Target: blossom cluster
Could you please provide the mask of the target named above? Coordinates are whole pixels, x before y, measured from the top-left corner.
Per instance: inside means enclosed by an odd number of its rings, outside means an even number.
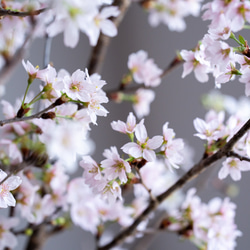
[[[218,197],[214,198],[207,203],[209,204],[202,203],[200,198],[196,195],[195,196],[196,191],[194,187],[187,192],[186,198],[182,204],[180,210],[172,210],[172,214],[170,216],[168,229],[172,231],[177,231],[185,238],[189,239],[200,249],[206,249],[210,250],[215,249],[228,250],[235,249],[236,243],[235,239],[243,234],[238,230],[234,221],[236,205],[229,200],[229,198],[222,199]]]
[[[197,16],[201,13],[200,12],[201,4],[202,0],[178,0],[174,1],[166,0],[156,0],[154,1],[148,0],[143,1],[143,6],[149,13],[148,21],[151,26],[155,27],[162,23],[168,27],[172,31],[176,31],[180,32],[186,29],[186,24],[184,18],[190,15]]]
[[[206,141],[206,153],[209,155],[215,152],[222,146],[231,139],[234,134],[239,130],[246,121],[250,115],[249,106],[250,104],[248,98],[242,98],[238,101],[232,98],[226,100],[220,106],[222,110],[218,111],[215,111],[216,106],[218,106],[218,103],[216,104],[215,100],[220,98],[220,103],[228,97],[215,93],[211,93],[209,98],[210,100],[210,109],[206,115],[204,120],[200,118],[196,118],[193,123],[195,128],[197,132],[195,135],[201,139]],[[241,171],[250,171],[250,163],[247,161],[242,161],[240,157],[250,157],[249,142],[249,135],[250,137],[249,130],[234,146],[232,151],[238,155],[228,157],[224,160],[223,165],[218,174],[219,179],[223,179],[230,175],[233,180],[237,181],[241,179]],[[226,112],[224,110],[228,111],[229,116],[226,120]],[[209,101],[206,102],[209,104]]]
[[[204,5],[203,8],[205,11],[203,15],[203,20],[211,20],[211,23],[208,28],[208,33],[205,35],[193,51],[183,50],[179,53],[185,62],[182,77],[184,77],[193,71],[197,80],[201,82],[205,82],[209,79],[208,74],[211,73],[215,79],[215,85],[218,89],[223,84],[231,80],[235,79],[235,76],[240,76],[239,81],[245,84],[245,93],[248,97],[250,95],[249,86],[249,49],[247,41],[240,34],[238,40],[233,33],[243,30],[245,24],[250,22],[249,13],[249,7],[250,9],[249,1],[243,1],[237,0],[226,3],[219,0],[215,0]],[[229,38],[233,39],[238,45],[238,47],[231,47],[227,41]],[[240,67],[238,70],[236,66],[237,63]]]
[[[138,118],[142,118],[150,113],[150,103],[155,99],[155,94],[153,90],[148,88],[153,88],[159,86],[161,82],[162,72],[164,71],[157,66],[152,58],[148,58],[148,54],[145,50],[140,50],[135,53],[129,55],[127,64],[129,71],[123,78],[121,82],[123,88],[124,88],[131,84],[133,79],[136,84],[142,84],[145,86],[137,89],[133,94],[129,94],[121,93],[118,96],[117,101],[132,101],[134,110]]]
[[[118,16],[120,12],[118,7],[112,6],[108,6],[114,1],[110,0],[87,0],[83,1],[77,0],[72,1],[70,0],[55,0],[52,5],[52,15],[53,19],[48,25],[46,30],[49,36],[54,36],[62,32],[64,33],[64,45],[74,48],[77,44],[79,39],[79,33],[80,31],[84,33],[88,36],[91,46],[95,46],[97,42],[101,31],[105,35],[112,37],[117,35],[117,30],[115,25],[109,18]]]

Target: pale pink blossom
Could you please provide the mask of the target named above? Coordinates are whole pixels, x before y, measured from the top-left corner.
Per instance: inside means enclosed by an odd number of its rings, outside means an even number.
[[[161,82],[161,80],[160,76],[162,72],[162,70],[158,68],[158,66],[154,63],[153,59],[148,59],[148,55],[146,51],[140,50],[140,51],[130,54],[128,60],[128,67],[130,70],[132,74],[135,81],[135,82],[140,83],[144,83],[146,87],[147,86],[155,87],[158,86]]]
[[[72,98],[74,100],[79,100],[83,102],[89,102],[90,100],[90,92],[94,91],[94,87],[87,82],[89,81],[86,81],[86,74],[82,71],[79,69],[72,74],[72,76],[67,75],[63,78],[64,86],[64,90],[68,97]]]
[[[2,250],[8,248],[15,248],[18,244],[18,242],[16,236],[12,231],[12,229],[18,225],[19,221],[19,219],[17,218],[6,218],[2,216],[0,218],[0,232],[1,230],[0,239],[0,249]]]
[[[115,25],[109,18],[112,17],[116,17],[118,16],[120,12],[117,6],[110,6],[104,8],[94,17],[92,22],[86,23],[86,28],[84,28],[89,38],[91,47],[92,46],[96,46],[100,33],[101,32],[105,35],[110,36],[108,37],[113,37],[117,35],[117,29]]]
[[[79,226],[83,229],[89,231],[93,234],[97,234],[97,227],[99,223],[98,211],[94,203],[90,201],[86,201],[82,200],[75,203],[71,206],[70,213],[71,218],[74,224]]]
[[[107,183],[107,184],[101,192],[101,197],[109,202],[109,204],[114,204],[116,201],[118,197],[119,200],[123,200],[121,192],[121,189],[119,185],[116,181],[111,182],[113,183]]]
[[[38,185],[34,185],[22,172],[19,174],[20,178],[21,176],[22,182],[18,189],[17,204],[18,207],[20,212],[21,212],[22,217],[28,219],[26,220],[31,221],[33,219],[33,215],[32,214],[31,209],[34,203],[35,199],[36,192],[38,191],[39,187]]]
[[[127,118],[127,119],[126,123],[120,120],[111,122],[111,126],[113,130],[126,134],[130,134],[134,132],[136,125],[136,119],[133,113],[131,112],[130,112]]]
[[[224,118],[224,112],[221,112],[217,114],[214,112],[209,112],[206,117],[206,118],[205,122],[203,119],[197,118],[193,121],[194,126],[196,130],[199,133],[193,134],[204,140],[207,140],[209,144],[210,143],[214,140],[216,140],[223,136],[223,123],[222,125]]]
[[[155,99],[155,93],[154,91],[150,89],[145,89],[141,88],[137,90],[135,94],[135,100],[133,103],[133,108],[138,118],[141,118],[145,116],[149,115],[150,111],[150,106],[151,102]]]
[[[77,44],[79,40],[79,34],[80,30],[86,33],[86,27],[89,23],[93,22],[94,18],[98,13],[97,4],[93,1],[88,1],[68,0],[64,0],[64,2],[56,1],[53,10],[55,15],[54,22],[50,23],[46,31],[51,38],[57,35],[62,32],[64,33],[64,44],[69,47],[74,48]]]
[[[48,153],[51,158],[58,158],[65,167],[69,172],[75,171],[76,167],[75,163],[77,154],[83,154],[86,146],[86,130],[78,123],[72,121],[68,121],[57,125],[55,123],[51,123],[46,130],[44,126],[40,128],[44,131],[40,136],[40,140],[47,146]]]
[[[197,49],[194,53],[193,51],[182,50],[180,53],[180,54],[185,62],[183,66],[184,68],[182,75],[182,78],[189,74],[193,71],[197,80],[200,82],[207,82],[208,80],[208,73],[211,71],[210,66],[210,62],[206,60],[205,61],[205,56],[204,51],[198,50]]]
[[[34,67],[28,60],[26,64],[24,60],[22,60],[23,67],[24,67],[30,78],[31,79],[33,80],[34,79],[37,77],[37,73],[39,72],[39,68],[38,66]]]
[[[148,161],[153,161],[156,159],[156,155],[154,151],[156,149],[162,145],[163,140],[162,136],[155,136],[151,139],[148,138],[147,132],[142,120],[136,127],[135,130],[135,135],[137,139],[137,143],[133,142],[128,143],[124,145],[121,149],[126,153],[136,158],[142,157]]]
[[[210,35],[206,34],[208,35],[205,35],[202,41],[202,43],[205,47],[205,54],[206,60],[210,61],[212,65],[216,65],[219,69],[217,69],[221,72],[225,71],[226,67],[227,66],[229,62],[234,62],[235,60],[235,53],[233,52],[233,48],[228,45],[227,43],[220,41],[216,41],[212,39]]]
[[[235,63],[233,62],[229,62],[231,63],[227,64],[225,71],[216,76],[215,81],[216,86],[219,88],[220,88],[221,84],[224,83],[225,83],[231,80],[234,80],[235,76],[235,75],[237,72],[236,68],[235,67]]]
[[[233,158],[229,157],[223,163],[223,165],[218,174],[219,179],[223,179],[230,175],[233,180],[236,181],[240,180],[241,178],[241,171],[249,171],[250,169],[250,164],[249,162],[241,161],[237,158]]]
[[[227,18],[224,14],[221,14],[219,17],[218,22],[214,23],[211,25],[210,26],[208,32],[213,39],[216,40],[220,39],[227,40],[230,36],[232,31],[231,28],[231,20]]]
[[[90,94],[90,98],[87,111],[93,124],[97,125],[97,116],[102,116],[106,117],[109,112],[107,112],[109,111],[100,104],[105,103],[109,102],[108,101],[108,97],[107,99],[106,93],[100,90],[101,91],[95,92]]]
[[[22,181],[20,177],[18,176],[9,176],[0,186],[0,207],[2,208],[6,208],[9,206],[14,206],[16,205],[16,201],[11,192],[10,191],[14,190],[20,185]],[[2,182],[7,176],[7,175],[4,171],[0,169],[0,182]]]
[[[177,168],[179,168],[179,165],[182,163],[183,159],[181,150],[182,151],[184,147],[184,143],[182,139],[178,138],[179,139],[175,139],[175,134],[173,130],[173,129],[168,128],[168,122],[166,122],[163,126],[163,136],[164,142],[162,147],[161,150],[164,151],[165,157],[165,162],[170,169],[171,171],[172,167]]]
[[[91,156],[83,156],[81,161],[79,163],[80,166],[84,169],[83,176],[85,180],[86,184],[92,184],[92,182],[97,181],[102,179],[102,175],[100,167],[92,158]]]
[[[105,149],[104,153],[102,154],[108,159],[101,161],[101,167],[104,168],[103,172],[108,180],[113,180],[117,178],[117,177],[120,179],[121,183],[126,183],[127,181],[127,173],[129,173],[131,172],[131,168],[128,162],[122,159],[119,154],[116,147],[111,147],[111,149]]]
[[[228,13],[228,14],[232,20],[232,30],[235,32],[239,31],[244,28],[243,27],[246,21],[249,22],[250,22],[250,3],[247,1],[234,1],[235,3],[232,9],[231,7]]]

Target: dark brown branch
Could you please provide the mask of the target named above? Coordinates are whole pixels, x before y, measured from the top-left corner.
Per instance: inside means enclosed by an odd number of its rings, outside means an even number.
[[[135,232],[137,227],[142,221],[148,217],[148,215],[156,209],[160,203],[164,201],[168,197],[175,191],[179,189],[185,184],[191,180],[196,177],[207,168],[219,160],[227,155],[227,153],[231,151],[235,143],[247,132],[250,127],[250,118],[237,133],[218,151],[212,155],[206,158],[203,158],[195,165],[183,176],[173,185],[170,188],[160,195],[156,197],[156,202],[155,200],[151,200],[148,206],[141,215],[137,217],[132,225],[125,229],[112,240],[111,242],[104,246],[99,247],[98,250],[107,250],[111,248],[124,242],[124,240]]]
[[[29,16],[33,16],[38,15],[47,10],[47,8],[43,8],[38,10],[28,11],[23,12],[21,11],[12,11],[14,10],[0,8],[0,17],[7,16],[25,17]]]
[[[21,121],[25,121],[37,118],[41,118],[43,115],[44,114],[48,111],[54,108],[55,107],[60,105],[64,103],[63,101],[59,101],[62,99],[60,98],[58,99],[53,103],[49,106],[41,111],[33,115],[21,117],[22,118],[15,117],[13,118],[0,121],[0,126],[4,126],[3,125],[12,123]]]
[[[90,75],[94,73],[100,73],[102,68],[103,62],[105,58],[107,50],[108,47],[111,39],[110,37],[106,36],[101,33],[99,37],[97,45],[93,48],[91,54],[89,62],[87,67]],[[118,17],[112,18],[113,23],[115,24],[117,28],[123,19],[125,14],[131,3],[131,0],[118,0],[114,1],[113,6],[118,6],[120,11],[120,13]]]
[[[245,161],[250,162],[250,158],[240,155],[233,151],[229,151],[227,154],[227,157],[233,157],[237,158],[241,161]]]

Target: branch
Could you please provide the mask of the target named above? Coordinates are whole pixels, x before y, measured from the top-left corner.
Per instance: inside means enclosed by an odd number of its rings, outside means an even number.
[[[141,215],[136,218],[133,224],[125,229],[119,234],[109,243],[106,245],[98,247],[98,250],[106,250],[110,249],[115,246],[123,243],[126,238],[134,233],[137,227],[143,220],[147,218],[149,214],[155,210],[159,205],[162,202],[168,197],[175,191],[179,189],[184,185],[196,177],[207,168],[220,159],[227,155],[232,149],[235,143],[247,132],[250,127],[250,118],[241,128],[222,148],[212,155],[206,158],[203,158],[196,164],[183,176],[173,185],[170,188],[160,195],[156,197],[156,200],[151,200],[148,206]]]
[[[47,9],[48,8],[43,8],[38,10],[26,11],[25,12],[19,11],[15,11],[8,9],[0,8],[0,17],[7,16],[12,16],[23,17],[39,15],[41,13],[46,11]]]
[[[57,106],[62,105],[60,104],[66,103],[61,99],[63,98],[59,98],[53,103],[49,106],[41,111],[33,115],[21,117],[22,118],[16,117],[0,121],[0,126],[4,126],[3,125],[12,123],[17,122],[30,120],[36,118],[42,118],[43,114]]]
[[[111,38],[107,36],[106,36],[101,33],[99,37],[97,45],[93,48],[91,54],[89,62],[87,67],[90,75],[94,73],[100,73],[101,71],[102,65],[106,55],[107,49],[109,45]],[[125,14],[131,3],[131,0],[116,0],[113,5],[114,6],[118,6],[120,11],[120,15],[112,19],[113,22],[117,28],[123,19]]]
[[[229,151],[227,154],[227,157],[233,157],[237,158],[241,161],[245,161],[250,162],[250,158],[240,155],[233,151]]]

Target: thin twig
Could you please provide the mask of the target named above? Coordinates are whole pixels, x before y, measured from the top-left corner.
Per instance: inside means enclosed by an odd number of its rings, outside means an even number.
[[[233,151],[229,151],[227,154],[228,157],[233,157],[237,158],[241,161],[245,161],[250,162],[250,158],[240,155]]]
[[[137,227],[141,222],[147,218],[150,213],[156,209],[159,205],[161,203],[174,192],[179,189],[185,184],[191,180],[196,177],[207,168],[220,159],[228,155],[226,154],[231,151],[235,143],[247,132],[250,127],[250,118],[241,128],[222,148],[212,155],[206,158],[203,158],[196,164],[185,174],[173,185],[170,188],[160,195],[156,197],[157,202],[151,200],[148,206],[141,215],[138,216],[133,223],[133,224],[125,229],[120,233],[109,243],[96,249],[101,250],[107,250],[124,242],[126,238],[134,233]]]
[[[25,17],[29,16],[33,16],[38,15],[46,11],[47,9],[48,8],[37,9],[39,10],[27,11],[24,12],[20,11],[15,11],[13,10],[0,8],[0,17],[7,16]]]
[[[56,101],[56,102],[53,103],[49,106],[41,111],[36,113],[36,114],[28,116],[20,117],[22,118],[15,117],[13,118],[0,121],[0,126],[4,126],[3,125],[12,123],[16,122],[25,121],[37,118],[41,118],[43,114],[57,106],[61,105],[63,103],[60,103]]]

